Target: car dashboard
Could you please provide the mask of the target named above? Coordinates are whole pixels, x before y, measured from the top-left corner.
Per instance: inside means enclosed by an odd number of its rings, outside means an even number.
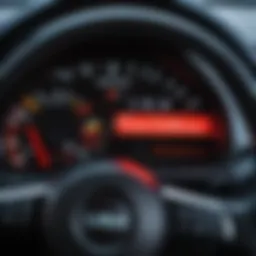
[[[0,235],[3,247],[14,253],[18,251],[33,255],[140,256],[188,255],[192,253],[199,255],[255,255],[255,193],[256,173],[255,150],[256,119],[254,114],[256,107],[256,53],[256,36],[252,32],[251,20],[256,19],[252,5],[246,5],[240,10],[235,3],[221,3],[202,1],[106,1],[28,1],[23,5],[19,2],[0,1],[0,15],[4,21],[0,26],[0,223]],[[239,15],[247,17],[242,23]]]

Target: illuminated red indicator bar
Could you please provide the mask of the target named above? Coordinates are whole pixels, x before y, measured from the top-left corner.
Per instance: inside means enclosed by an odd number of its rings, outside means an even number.
[[[113,119],[113,128],[116,136],[124,138],[149,138],[156,137],[182,139],[186,138],[193,139],[195,138],[198,139],[216,138],[219,134],[219,125],[216,119],[210,115],[205,114],[189,113],[173,113],[169,114],[159,113],[118,113]]]

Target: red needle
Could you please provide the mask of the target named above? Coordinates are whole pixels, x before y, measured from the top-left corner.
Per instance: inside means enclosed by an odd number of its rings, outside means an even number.
[[[28,125],[25,129],[29,142],[34,152],[38,163],[40,167],[45,169],[50,167],[52,163],[51,157],[42,139],[36,126],[32,125]]]

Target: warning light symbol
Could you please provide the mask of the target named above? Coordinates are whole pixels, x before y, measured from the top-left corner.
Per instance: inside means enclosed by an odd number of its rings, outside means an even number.
[[[87,135],[94,134],[100,134],[102,131],[102,126],[101,121],[93,119],[95,120],[90,120],[86,122],[85,123],[83,126],[83,133]]]
[[[103,130],[103,126],[100,120],[94,119],[92,119],[85,122],[82,127],[82,136],[84,145],[88,148],[93,149],[98,149],[102,147],[102,140]]]

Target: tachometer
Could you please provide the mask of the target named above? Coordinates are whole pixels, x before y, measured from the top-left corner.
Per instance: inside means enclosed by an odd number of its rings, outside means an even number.
[[[68,70],[76,74],[77,88],[81,93],[95,102],[97,115],[108,123],[108,149],[106,153],[112,157],[129,157],[151,165],[164,165],[186,163],[199,163],[211,161],[219,158],[223,152],[226,140],[225,131],[218,102],[211,93],[203,88],[203,81],[180,59],[175,58],[171,61],[134,60],[122,59],[95,60],[78,64]],[[89,85],[94,90],[88,89]]]

